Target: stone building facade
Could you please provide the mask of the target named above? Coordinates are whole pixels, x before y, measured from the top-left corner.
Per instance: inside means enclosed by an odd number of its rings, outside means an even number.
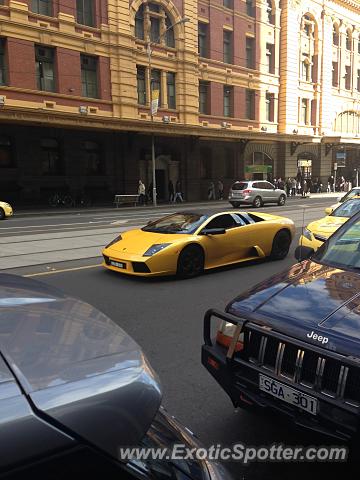
[[[148,0],[0,0],[0,197],[13,201],[44,202],[55,191],[85,192],[95,200],[111,200],[113,193],[136,193],[139,177],[149,186],[151,179],[151,137],[155,138],[156,172],[159,200],[166,201],[168,181],[181,179],[186,200],[206,198],[208,183],[222,178],[226,189],[234,179],[295,176],[300,169],[306,175],[321,178],[324,184],[332,172],[352,180],[360,163],[360,2],[353,0]],[[150,114],[151,89],[160,93],[159,106],[155,116]]]

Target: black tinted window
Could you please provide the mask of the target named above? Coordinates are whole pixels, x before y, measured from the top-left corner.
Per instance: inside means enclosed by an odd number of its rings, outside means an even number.
[[[210,221],[206,226],[206,228],[224,228],[226,229],[235,227],[237,225],[233,217],[229,214],[225,214],[217,217]]]
[[[243,190],[247,188],[248,184],[247,182],[236,182],[231,186],[232,190]]]

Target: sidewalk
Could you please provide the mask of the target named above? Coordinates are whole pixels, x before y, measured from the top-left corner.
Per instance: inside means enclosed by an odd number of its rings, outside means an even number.
[[[14,210],[14,215],[18,218],[32,216],[44,216],[94,213],[137,211],[145,211],[155,207],[151,204],[144,206],[125,206],[117,208],[112,205],[106,206],[79,208],[58,208],[32,207],[26,208],[13,206]],[[181,208],[181,205],[188,206],[205,206],[224,205],[224,208],[228,208],[229,202],[226,200],[216,200],[214,201],[184,202],[183,204],[179,203],[174,204],[166,203],[158,205],[157,209]],[[345,194],[341,192],[336,192],[334,193],[313,193],[309,196],[305,197],[298,195],[295,197],[288,197],[286,202],[292,202],[298,200],[303,201],[310,198],[315,199],[327,198],[334,199]]]

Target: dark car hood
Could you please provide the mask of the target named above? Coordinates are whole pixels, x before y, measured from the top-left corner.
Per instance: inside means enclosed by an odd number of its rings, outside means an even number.
[[[360,355],[360,275],[356,273],[342,270],[323,265],[310,261],[305,261],[292,267],[286,271],[271,277],[238,297],[228,305],[227,311],[238,316],[242,315],[258,323],[269,326],[281,332],[289,335],[344,354]],[[319,344],[319,340],[307,337],[313,332],[330,339],[326,344]]]
[[[63,294],[57,290],[32,280],[10,275],[0,274],[0,350],[29,400],[36,410],[58,425],[62,425],[76,438],[84,439],[116,457],[118,446],[136,444],[144,436],[160,406],[161,392],[158,380],[140,348],[118,325],[92,306]]]

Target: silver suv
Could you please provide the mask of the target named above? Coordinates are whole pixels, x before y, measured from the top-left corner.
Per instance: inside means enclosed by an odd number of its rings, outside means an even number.
[[[285,205],[286,199],[286,193],[284,190],[276,188],[274,185],[267,181],[261,180],[255,181],[236,181],[232,186],[229,192],[229,201],[233,207],[238,208],[242,204],[250,204],[257,208],[258,208],[267,203],[276,203],[280,206]]]

